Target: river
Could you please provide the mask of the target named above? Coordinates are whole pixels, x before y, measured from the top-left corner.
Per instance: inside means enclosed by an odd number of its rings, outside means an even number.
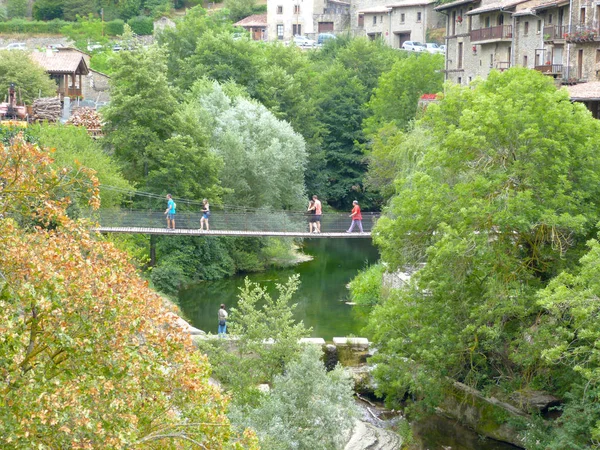
[[[246,276],[252,281],[266,286],[271,294],[275,294],[275,283],[285,283],[292,274],[299,274],[301,284],[293,299],[297,304],[295,319],[304,321],[305,326],[312,328],[312,336],[330,340],[335,336],[359,335],[364,324],[353,312],[351,306],[345,303],[348,299],[347,283],[362,269],[378,260],[378,252],[368,239],[305,239],[302,251],[314,258],[310,261],[301,263],[289,269],[270,270],[266,272],[233,277],[223,280],[193,284],[181,291],[179,295],[179,303],[185,315],[195,327],[211,333],[217,333],[217,312],[222,302],[229,308],[236,306],[239,289],[243,284]]]
[[[353,312],[352,307],[346,303],[349,294],[346,285],[360,270],[377,261],[379,256],[377,251],[368,239],[313,239],[304,241],[302,252],[314,257],[311,261],[303,262],[289,269],[270,270],[266,272],[246,275],[250,280],[266,286],[272,294],[275,293],[275,283],[284,283],[292,275],[296,273],[300,275],[301,285],[294,298],[294,302],[298,304],[295,314],[297,320],[302,320],[307,327],[312,327],[312,336],[330,340],[335,336],[360,335],[364,324]],[[245,276],[239,276],[213,282],[204,282],[190,285],[179,293],[179,303],[186,317],[197,328],[213,333],[217,333],[217,312],[221,303],[226,304],[228,309],[236,306],[239,287],[243,285]],[[490,440],[483,440],[476,434],[453,421],[434,416],[412,425],[417,449],[428,450],[448,449],[457,450],[515,450],[514,446]]]

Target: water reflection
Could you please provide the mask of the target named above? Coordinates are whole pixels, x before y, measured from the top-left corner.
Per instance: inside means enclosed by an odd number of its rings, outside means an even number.
[[[377,261],[378,253],[369,239],[315,239],[304,241],[303,251],[313,256],[313,260],[299,264],[290,269],[280,270],[271,270],[263,273],[247,275],[250,280],[265,285],[272,296],[276,294],[275,283],[285,283],[294,272],[300,274],[301,285],[293,300],[298,304],[295,315],[297,320],[303,320],[306,326],[314,328],[311,335],[329,340],[335,336],[358,335],[364,324],[354,314],[351,306],[344,303],[348,298],[347,284],[360,270]],[[190,286],[180,292],[179,299],[182,310],[195,327],[213,333],[217,331],[217,311],[221,303],[225,303],[228,309],[236,305],[239,288],[244,284],[244,276],[237,276],[225,280],[198,283]]]

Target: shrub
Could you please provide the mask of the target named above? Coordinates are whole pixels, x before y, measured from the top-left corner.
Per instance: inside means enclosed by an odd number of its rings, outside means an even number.
[[[120,19],[116,19],[105,23],[105,31],[107,35],[112,36],[118,36],[123,34],[124,30],[124,21]]]
[[[143,16],[138,16],[130,19],[127,23],[131,27],[132,31],[138,35],[153,35],[153,22],[152,18]]]
[[[0,33],[22,33],[59,34],[62,27],[69,23],[65,21],[56,19],[49,22],[37,21],[29,21],[22,19],[14,19],[6,22],[0,22]]]
[[[184,276],[183,271],[180,266],[165,263],[153,269],[151,273],[151,279],[156,289],[167,294],[176,295],[180,287],[184,280]]]

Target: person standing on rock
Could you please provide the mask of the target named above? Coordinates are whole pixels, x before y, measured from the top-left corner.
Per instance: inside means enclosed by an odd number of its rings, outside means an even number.
[[[226,322],[228,315],[224,304],[221,304],[218,313],[218,336],[220,337],[224,337],[226,333]]]
[[[165,210],[165,214],[167,218],[167,229],[175,229],[175,223],[176,205],[172,198],[171,194],[167,194],[167,209]]]
[[[355,199],[353,202],[353,208],[350,216],[349,216],[352,220],[350,228],[345,232],[350,233],[353,231],[355,225],[359,225],[358,226],[360,233],[363,233],[362,221],[362,217],[360,207],[357,201]]]

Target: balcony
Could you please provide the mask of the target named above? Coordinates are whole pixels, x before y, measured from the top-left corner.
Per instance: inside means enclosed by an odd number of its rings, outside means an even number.
[[[571,28],[571,32],[567,32],[563,35],[567,43],[575,43],[594,42],[598,36],[598,29],[590,27],[578,25]]]
[[[547,64],[543,65],[537,65],[533,68],[538,71],[539,71],[544,74],[552,76],[556,78],[562,77],[563,73],[563,65],[561,64]]]
[[[511,63],[509,62],[496,62],[495,65],[495,69],[502,71],[509,69],[511,67]]]
[[[490,42],[497,41],[505,39],[512,39],[512,25],[500,25],[498,26],[478,29],[470,31],[470,38],[471,42],[489,41]]]
[[[544,42],[564,43],[565,37],[568,32],[568,26],[553,25],[544,27],[543,31],[544,35]]]

